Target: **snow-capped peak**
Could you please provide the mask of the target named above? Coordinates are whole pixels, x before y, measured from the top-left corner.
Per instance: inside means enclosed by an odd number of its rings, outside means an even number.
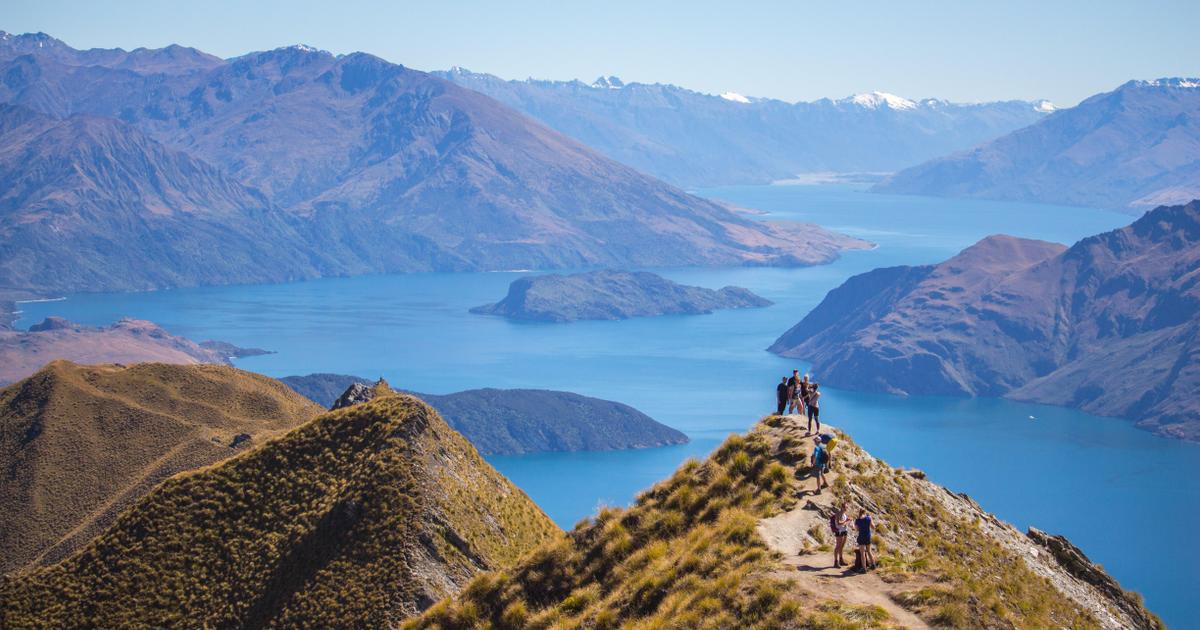
[[[899,110],[915,109],[918,105],[910,100],[893,94],[876,91],[868,93],[857,94],[842,100],[838,102],[856,105],[866,108],[875,109],[882,107]]]
[[[620,89],[625,85],[622,80],[615,76],[610,76],[608,77],[600,76],[590,85],[595,88]]]
[[[1034,103],[1034,110],[1043,113],[1050,113],[1055,111],[1059,108],[1050,101],[1043,99]]]
[[[1135,83],[1141,86],[1152,87],[1192,88],[1200,88],[1200,78],[1191,78],[1171,77],[1169,78],[1162,78],[1154,80],[1138,81]]]
[[[750,99],[745,96],[735,92],[726,92],[719,94],[720,98],[730,101],[740,103],[747,104],[751,102]]]

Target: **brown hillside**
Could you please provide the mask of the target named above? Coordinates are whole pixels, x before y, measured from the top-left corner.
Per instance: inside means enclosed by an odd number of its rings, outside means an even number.
[[[82,366],[66,361],[54,361],[32,376],[0,391],[0,464],[8,475],[0,488],[0,572],[8,573],[29,565],[44,565],[57,561],[112,524],[118,513],[172,474],[217,462],[317,416],[323,409],[273,379],[224,366],[155,364]],[[235,437],[243,434],[251,436],[234,447]]]
[[[387,393],[369,402],[327,413],[276,440],[216,466],[170,478],[119,517],[112,528],[58,565],[0,580],[0,627],[36,627],[391,627],[457,590],[478,572],[506,567],[535,546],[558,537],[559,531],[528,497],[495,471],[427,405],[412,397]]]

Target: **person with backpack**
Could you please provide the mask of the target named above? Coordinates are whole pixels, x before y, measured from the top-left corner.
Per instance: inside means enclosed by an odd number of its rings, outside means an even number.
[[[821,426],[819,416],[819,401],[820,395],[818,383],[814,383],[810,386],[808,398],[806,401],[808,424],[807,433],[812,435],[812,427],[814,420],[816,424],[816,433],[820,434]]]
[[[826,467],[829,460],[829,455],[821,438],[819,436],[814,439],[815,447],[812,454],[812,476],[816,479],[815,494],[821,494],[822,487],[829,487],[825,477]]]
[[[848,536],[848,528],[851,520],[848,514],[848,504],[844,501],[839,504],[838,508],[830,517],[829,524],[835,539],[834,558],[834,568],[846,566],[846,563],[843,557],[843,552]]]
[[[776,415],[783,415],[789,400],[790,392],[788,385],[788,379],[785,375],[777,386],[777,410]]]
[[[871,549],[872,539],[872,529],[873,523],[872,518],[865,508],[860,508],[859,516],[855,519],[854,524],[857,531],[857,541],[855,569],[864,572],[876,566]]]

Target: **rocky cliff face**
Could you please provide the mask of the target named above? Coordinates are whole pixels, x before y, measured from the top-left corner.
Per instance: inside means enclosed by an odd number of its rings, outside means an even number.
[[[0,100],[64,121],[57,140],[19,133],[3,142],[14,149],[0,179],[14,184],[6,209],[12,220],[0,245],[22,256],[5,256],[12,286],[69,290],[118,289],[295,278],[345,273],[607,266],[794,265],[828,262],[842,249],[863,243],[815,228],[754,221],[616,163],[481,94],[363,53],[338,56],[301,46],[253,53],[205,68],[169,73],[112,67],[63,53],[60,41],[0,61]],[[73,251],[109,256],[105,265],[63,265]],[[57,194],[100,197],[88,206],[56,202]],[[45,235],[65,223],[68,237],[52,242]],[[38,234],[53,255],[38,255]]]
[[[677,284],[653,273],[603,270],[563,276],[556,274],[520,278],[511,284],[507,296],[500,302],[471,309],[472,313],[504,316],[511,319],[534,321],[563,322],[592,319],[615,320],[639,317],[678,314],[706,314],[719,309],[768,307],[771,302],[741,287],[727,287],[717,290]]]
[[[430,408],[412,397],[384,394],[368,403],[325,414],[285,435],[219,465],[173,477],[138,501],[103,534],[62,562],[42,571],[11,576],[0,581],[0,616],[7,626],[77,627],[83,625],[121,626],[306,627],[391,627],[457,590],[479,572],[505,567],[536,546],[556,538],[560,532],[526,496],[495,471]]]
[[[82,366],[57,360],[24,380],[0,390],[0,468],[6,471],[6,482],[0,485],[0,573],[54,564],[112,525],[119,514],[170,475],[221,461],[317,416],[323,410],[272,379],[223,366],[146,364],[134,366]]]
[[[433,406],[452,428],[461,433],[483,454],[515,454],[539,452],[610,450],[653,447],[688,443],[686,435],[655,420],[628,405],[562,391],[486,388],[441,395],[413,394]],[[318,403],[338,408],[368,401],[374,396],[368,379],[344,375],[315,374],[285,377],[281,381]]]
[[[839,431],[827,491],[813,495],[807,455],[812,446],[801,425],[786,417],[767,417],[746,436],[732,436],[705,461],[685,463],[674,475],[643,493],[629,509],[605,509],[576,527],[564,540],[543,547],[510,569],[478,577],[466,588],[407,624],[406,628],[468,627],[483,622],[502,627],[560,627],[567,628],[667,626],[695,628],[1009,628],[1064,627],[1119,629],[1162,629],[1157,618],[1068,542],[1031,532],[1028,536],[1000,520],[966,496],[948,490],[911,471],[900,471],[874,458]],[[853,516],[865,509],[874,519],[873,543],[878,569],[862,574],[832,567],[830,516],[840,502],[846,502]]]
[[[809,360],[822,380],[840,387],[916,394],[1001,396],[1080,408],[1094,414],[1130,417],[1146,428],[1171,437],[1200,440],[1200,407],[1191,393],[1200,385],[1200,287],[1200,202],[1155,209],[1128,227],[1085,239],[1071,247],[1007,237],[989,237],[942,264],[923,267],[882,269],[854,277],[828,295],[820,305],[770,347],[773,352]]]
[[[1073,108],[1061,110],[1036,123],[979,146],[901,171],[874,189],[885,192],[1030,201],[1113,208],[1137,213],[1157,205],[1185,203],[1200,196],[1200,165],[1194,157],[1200,153],[1200,80],[1175,78],[1150,81],[1131,81],[1110,92],[1093,96]]]

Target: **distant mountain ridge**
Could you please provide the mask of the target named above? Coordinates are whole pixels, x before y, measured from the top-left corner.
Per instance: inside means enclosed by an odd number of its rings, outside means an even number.
[[[731,93],[711,95],[668,84],[625,83],[614,77],[602,77],[594,82],[538,80],[511,81],[457,67],[433,74],[488,95],[621,162],[684,187],[768,182],[788,179],[805,172],[890,172],[991,139],[1036,122],[1054,108],[1046,101],[1012,101],[977,104],[958,104],[936,99],[911,100],[878,91],[842,99],[792,103]]]
[[[483,454],[516,454],[538,452],[564,452],[645,448],[688,443],[687,435],[652,419],[629,405],[567,392],[546,390],[485,388],[440,395],[413,393],[436,409],[452,428],[460,432]],[[370,385],[371,379],[333,373],[283,377],[279,379],[302,395],[328,408],[354,383]]]
[[[875,187],[877,191],[941,196],[1001,199],[1111,208],[1136,213],[1156,206],[1185,203],[1200,196],[1200,78],[1169,78],[1147,81],[1130,81],[1109,92],[1092,96],[1073,108],[1062,110],[1030,126],[966,151],[935,159],[900,172]]]
[[[63,139],[46,145],[15,122],[4,126],[3,146],[13,148],[0,176],[11,188],[62,168],[61,181],[49,180],[0,206],[1,246],[15,252],[0,286],[51,291],[147,289],[224,282],[256,282],[375,272],[577,268],[602,266],[797,265],[827,262],[843,247],[861,246],[861,242],[821,230],[753,220],[612,161],[477,92],[364,53],[335,56],[306,46],[290,46],[219,61],[164,50],[140,52],[168,65],[182,55],[179,67],[125,63],[125,51],[76,51],[51,37],[9,36],[0,42],[0,95],[9,117],[25,120],[29,109],[63,125]],[[69,237],[51,244],[62,251],[42,257],[14,236],[17,229],[34,235],[56,229]],[[63,265],[60,274],[48,269],[73,253],[81,261],[108,256],[106,265]],[[202,239],[223,228],[228,245],[220,248]],[[58,189],[87,201],[54,205]],[[102,186],[106,172],[123,174],[120,187]],[[122,249],[103,246],[113,241],[150,244]],[[210,207],[228,209],[216,214],[184,209]],[[72,172],[99,174],[84,182]]]
[[[811,361],[819,379],[839,387],[921,395],[997,396],[1078,408],[1093,414],[1135,419],[1138,426],[1171,438],[1200,439],[1200,340],[1200,200],[1186,205],[1156,208],[1125,228],[1083,239],[1071,247],[1004,236],[988,237],[945,262],[934,265],[878,269],[849,279],[769,348],[775,353]]]

